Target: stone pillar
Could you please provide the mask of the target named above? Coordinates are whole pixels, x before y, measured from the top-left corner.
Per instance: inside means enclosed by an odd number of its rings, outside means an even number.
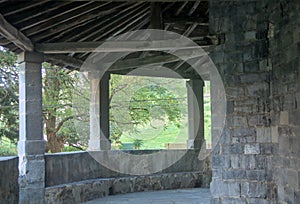
[[[204,113],[203,92],[204,82],[200,79],[192,79],[194,80],[189,80],[187,83],[188,115],[188,133],[187,148],[190,149],[200,149],[204,141]]]
[[[109,73],[105,73],[100,80],[99,74],[91,73],[89,74],[90,82],[90,89],[91,93],[90,98],[90,137],[88,151],[111,150],[111,144],[109,138],[109,80],[110,76]]]
[[[18,145],[19,167],[19,203],[34,203],[39,204],[44,203],[45,183],[45,163],[44,159],[45,143],[43,136],[42,115],[42,94],[41,65],[43,61],[43,55],[39,53],[29,52],[24,52],[19,55],[20,70],[19,77],[19,138]]]

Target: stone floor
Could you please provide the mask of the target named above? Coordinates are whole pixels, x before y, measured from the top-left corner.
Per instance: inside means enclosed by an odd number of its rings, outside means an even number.
[[[202,188],[195,188],[193,189],[188,189],[168,190],[164,191],[146,192],[131,193],[127,194],[118,195],[110,196],[102,198],[87,202],[84,204],[100,204],[98,203],[105,204],[210,204],[210,190]]]

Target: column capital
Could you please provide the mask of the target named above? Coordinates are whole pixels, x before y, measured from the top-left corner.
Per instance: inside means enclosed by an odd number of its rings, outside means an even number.
[[[35,52],[23,51],[25,52],[20,53],[18,56],[18,63],[28,62],[35,63],[40,63],[44,62],[44,55],[43,53]]]

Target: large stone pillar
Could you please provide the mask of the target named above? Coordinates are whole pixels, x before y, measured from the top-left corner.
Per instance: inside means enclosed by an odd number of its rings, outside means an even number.
[[[18,145],[19,167],[19,203],[41,204],[44,203],[45,181],[45,163],[44,159],[45,143],[43,136],[42,115],[42,94],[41,65],[43,61],[43,54],[32,52],[24,52],[19,55],[20,70],[19,77],[19,138]]]
[[[91,73],[89,74],[90,82],[90,93],[91,91],[90,100],[90,137],[88,151],[111,150],[111,144],[109,138],[109,80],[110,76],[109,73],[105,73],[100,80],[99,74]]]
[[[200,149],[204,141],[204,113],[203,92],[204,82],[200,79],[195,79],[187,81],[187,88],[188,110],[188,133],[187,148],[190,149]]]

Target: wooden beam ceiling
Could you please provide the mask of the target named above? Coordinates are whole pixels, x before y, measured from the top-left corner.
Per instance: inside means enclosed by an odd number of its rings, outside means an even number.
[[[191,49],[199,49],[199,47],[191,43],[184,42],[183,40],[177,39],[172,39],[170,40],[165,40],[147,41],[149,40],[141,41],[120,41],[88,42],[71,42],[53,43],[49,43],[35,44],[35,50],[47,54],[62,54],[71,53],[76,52],[74,53],[97,52],[104,52],[108,53],[113,52],[128,52],[151,51],[161,51]]]
[[[13,43],[18,47],[23,50],[32,51],[34,50],[34,48],[33,44],[29,38],[28,38],[21,32],[13,26],[8,22],[6,20],[3,16],[3,15],[0,14],[0,34],[4,37],[9,40]]]
[[[166,63],[176,62],[182,60],[196,59],[199,58],[206,56],[206,53],[199,53],[199,51],[183,50],[179,50],[173,53],[174,55],[167,54],[163,55],[157,55],[141,57],[132,58],[120,60],[115,63],[111,62],[110,60],[104,59],[100,59],[99,64],[103,65],[108,66],[110,67],[109,71],[120,71],[126,69],[133,69],[137,67],[145,66],[149,66],[162,65]],[[82,60],[72,57],[65,55],[57,54],[53,55],[49,54],[45,56],[45,60],[48,61],[53,62],[57,64],[64,64],[65,66],[69,66],[79,70],[83,64],[84,63]],[[97,62],[93,60],[93,63],[98,63],[98,60]],[[180,56],[182,58],[178,58],[176,55]]]

